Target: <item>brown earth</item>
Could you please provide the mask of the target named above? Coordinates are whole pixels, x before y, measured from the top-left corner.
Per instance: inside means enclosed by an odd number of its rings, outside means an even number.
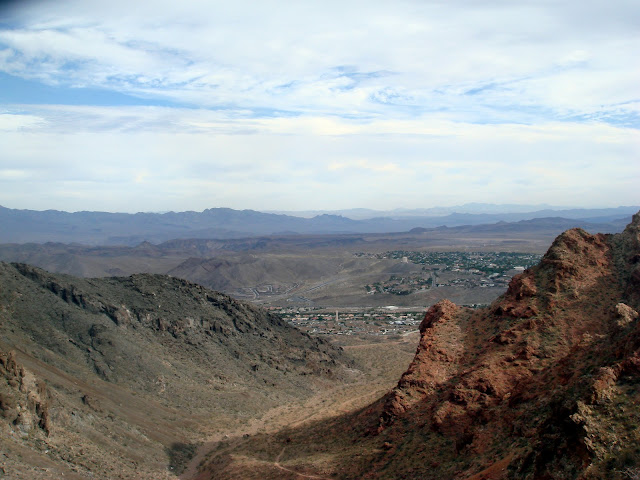
[[[429,309],[420,327],[421,337],[413,362],[392,391],[360,411],[296,428],[288,428],[276,434],[258,436],[240,445],[218,445],[216,456],[203,466],[197,479],[253,478],[297,478],[301,475],[350,479],[375,478],[402,479],[620,479],[640,477],[640,257],[640,213],[621,235],[591,235],[580,229],[569,230],[555,240],[540,263],[512,280],[507,292],[487,308],[474,311],[443,301]],[[292,476],[285,477],[273,465],[285,465]]]
[[[320,339],[312,338],[268,312],[181,279],[149,274],[103,279],[82,279],[49,273],[28,265],[0,263],[0,470],[10,478],[90,478],[175,478],[197,449],[198,445],[212,435],[212,430],[230,431],[280,405],[301,402],[331,386],[358,381],[362,374],[340,348]]]
[[[640,475],[640,271],[640,214],[622,235],[590,235],[580,229],[567,232],[556,239],[540,264],[513,280],[507,292],[486,309],[471,311],[444,300],[430,309],[421,325],[418,347],[407,371],[415,344],[407,337],[379,343],[343,337],[341,349],[301,333],[265,311],[180,279],[156,275],[136,275],[127,278],[81,279],[48,273],[25,265],[0,264],[0,476],[20,479],[95,478],[199,480],[316,478],[465,479],[633,478]]]
[[[53,243],[16,245],[0,245],[0,260],[31,264],[52,272],[84,277],[124,276],[139,273],[169,274],[257,304],[284,306],[316,305],[333,307],[398,305],[403,306],[427,306],[445,298],[464,304],[488,303],[504,292],[504,286],[484,288],[470,288],[462,286],[449,286],[416,291],[409,295],[367,295],[365,285],[387,281],[391,275],[424,276],[423,265],[401,264],[399,260],[353,256],[357,252],[381,253],[391,250],[449,251],[454,250],[526,252],[543,253],[556,234],[543,229],[534,233],[498,235],[490,232],[477,235],[447,230],[434,232],[357,236],[340,235],[273,237],[222,241],[210,240],[176,240],[157,245],[146,243],[133,247],[93,247]],[[273,293],[258,295],[256,289],[273,288]]]

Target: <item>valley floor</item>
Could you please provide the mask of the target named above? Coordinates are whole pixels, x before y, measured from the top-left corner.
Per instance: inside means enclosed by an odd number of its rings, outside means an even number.
[[[129,471],[119,472],[115,463],[109,478],[132,479],[140,480],[147,479],[151,473],[157,480],[189,480],[209,478],[198,474],[198,467],[213,460],[220,451],[225,451],[230,447],[242,450],[242,444],[247,443],[256,435],[274,435],[284,429],[298,427],[306,423],[316,422],[354,411],[373,402],[395,386],[402,373],[414,355],[419,335],[417,330],[399,337],[391,338],[386,337],[376,338],[355,336],[332,339],[358,362],[352,372],[357,381],[349,383],[338,382],[304,401],[282,404],[268,411],[259,418],[237,419],[231,423],[227,417],[222,424],[215,416],[207,420],[200,418],[196,436],[201,439],[196,449],[185,452],[182,458],[176,450],[165,466],[161,462],[136,474]],[[18,480],[49,480],[53,478],[61,478],[77,480],[95,478],[92,473],[62,458],[50,458],[46,449],[35,449],[8,434],[0,444],[0,478],[10,478]],[[324,478],[297,472],[282,460],[285,453],[285,447],[277,455],[266,461],[281,478]],[[96,386],[65,384],[74,380],[65,378],[52,368],[48,380],[61,385],[68,390],[81,387],[85,390],[91,390]],[[252,464],[265,462],[258,453],[253,457],[248,454],[236,459],[239,468],[249,476]],[[123,410],[144,409],[139,405],[131,405],[132,398],[126,395],[120,399],[117,389],[108,396],[110,400],[128,403]],[[37,361],[25,353],[17,352],[19,360],[29,368],[34,368]],[[109,468],[109,452],[105,452],[102,459],[94,459],[100,463],[104,474]],[[83,453],[70,443],[68,447],[70,456]],[[95,398],[105,395],[104,391],[95,390]],[[170,428],[168,423],[162,428]]]
[[[343,347],[345,351],[357,361],[360,380],[354,383],[335,385],[302,402],[278,406],[259,418],[253,419],[231,430],[222,430],[212,425],[210,438],[198,447],[197,451],[179,478],[183,480],[203,480],[211,478],[205,474],[198,476],[198,467],[214,460],[219,453],[229,449],[238,450],[255,435],[273,435],[285,429],[298,427],[306,423],[317,422],[357,410],[376,400],[393,388],[413,357],[419,337],[417,330],[398,338],[380,338],[373,342],[370,337],[361,337],[335,338],[334,342]],[[234,458],[243,478],[250,478],[251,466],[257,462],[265,466],[270,466],[284,478],[325,478],[317,475],[309,475],[280,464],[286,447],[270,461],[262,459],[262,455],[243,455],[243,458]]]

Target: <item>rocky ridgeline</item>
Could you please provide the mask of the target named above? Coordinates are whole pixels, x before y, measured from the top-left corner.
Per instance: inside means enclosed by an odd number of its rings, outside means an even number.
[[[129,277],[87,280],[61,275],[55,275],[25,264],[2,264],[3,274],[13,279],[13,299],[5,298],[5,305],[20,309],[8,320],[34,336],[38,343],[52,343],[65,354],[78,349],[100,375],[109,380],[131,380],[145,374],[145,369],[131,369],[131,361],[123,362],[136,342],[152,342],[151,349],[162,346],[185,358],[189,349],[227,361],[225,368],[216,368],[221,375],[233,375],[235,369],[255,371],[271,368],[285,372],[326,375],[337,373],[336,366],[343,360],[341,352],[322,340],[313,338],[289,326],[279,317],[256,307],[181,279],[159,275],[142,274]],[[33,302],[26,302],[25,297],[34,296]],[[137,362],[145,361],[138,355]],[[212,357],[203,361],[210,364]]]
[[[241,419],[254,418],[270,408],[310,395],[346,375],[350,362],[340,349],[291,327],[278,316],[187,281],[167,276],[143,274],[119,278],[85,279],[53,274],[28,265],[0,263],[0,428],[10,434],[10,448],[34,453],[33,464],[54,464],[65,471],[110,478],[169,478],[177,452],[194,450],[193,443],[207,435],[211,425],[233,425]],[[27,468],[32,460],[18,460],[14,455],[10,473],[16,478],[55,478],[36,476]]]
[[[591,235],[580,229],[569,230],[555,240],[540,263],[512,280],[507,292],[486,309],[474,311],[443,301],[430,308],[420,327],[421,339],[414,359],[395,389],[382,400],[378,423],[368,433],[384,437],[387,446],[368,472],[372,477],[397,478],[409,471],[430,478],[623,478],[640,473],[640,366],[640,213],[621,235]],[[404,451],[420,452],[424,466],[401,460]],[[397,477],[377,474],[383,464],[385,472],[393,471]]]

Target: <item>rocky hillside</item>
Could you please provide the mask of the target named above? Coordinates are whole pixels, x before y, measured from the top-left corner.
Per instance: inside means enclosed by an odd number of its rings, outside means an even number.
[[[430,309],[421,325],[421,339],[414,361],[385,401],[374,435],[381,435],[392,447],[375,459],[375,468],[364,468],[375,476],[380,467],[406,475],[418,473],[425,478],[607,478],[627,478],[640,472],[640,325],[640,213],[621,235],[591,235],[577,228],[559,235],[540,263],[512,281],[507,292],[489,308],[474,312],[443,301]],[[426,462],[407,462],[402,451],[413,451],[412,457]]]
[[[507,292],[486,309],[470,310],[444,300],[429,309],[420,327],[421,337],[414,359],[394,390],[368,408],[325,425],[284,432],[278,441],[269,440],[279,463],[294,471],[331,478],[442,479],[619,479],[640,478],[640,228],[640,213],[620,235],[592,235],[578,228],[561,234],[553,243],[539,265],[514,278]],[[227,478],[233,467],[211,464],[199,478]],[[273,468],[264,468],[264,478],[279,478]]]
[[[342,378],[347,362],[339,349],[303,333],[268,312],[191,283],[167,276],[145,274],[119,278],[83,279],[49,273],[29,265],[0,263],[0,429],[15,454],[27,459],[1,467],[16,474],[26,465],[43,465],[43,478],[53,478],[51,472],[90,472],[104,478],[118,478],[159,478],[170,474],[177,457],[193,450],[192,443],[205,434],[201,425],[230,426],[239,419],[257,415],[275,405],[308,395],[322,386]],[[22,473],[25,478],[39,478],[36,470]]]

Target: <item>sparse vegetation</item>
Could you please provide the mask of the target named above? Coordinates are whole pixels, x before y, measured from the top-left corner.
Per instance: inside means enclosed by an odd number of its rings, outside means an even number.
[[[324,309],[311,305],[282,307],[281,313],[296,325],[324,328],[322,340],[288,327],[283,317],[174,277],[146,275],[102,280],[83,280],[50,274],[24,265],[0,265],[0,311],[2,315],[0,351],[15,344],[20,367],[3,356],[4,373],[0,380],[0,424],[6,460],[1,466],[13,478],[38,478],[35,465],[46,458],[49,477],[91,476],[172,480],[185,467],[184,478],[224,479],[341,478],[427,478],[586,478],[636,478],[640,464],[640,405],[637,320],[640,303],[637,267],[632,261],[640,248],[640,216],[624,237],[593,236],[575,230],[560,237],[540,263],[513,280],[505,293],[486,308],[466,309],[442,300],[427,312],[378,307],[359,311]],[[433,279],[429,294],[454,284],[463,269],[469,278],[484,279],[487,273],[470,265],[436,266],[411,263],[408,258],[366,258],[383,266],[384,275],[344,287],[373,292],[398,290],[394,298],[410,298],[415,279]],[[345,280],[333,275],[309,290],[316,292]],[[341,258],[343,267],[355,272],[360,260]],[[420,322],[422,334],[416,351],[417,326]]]

